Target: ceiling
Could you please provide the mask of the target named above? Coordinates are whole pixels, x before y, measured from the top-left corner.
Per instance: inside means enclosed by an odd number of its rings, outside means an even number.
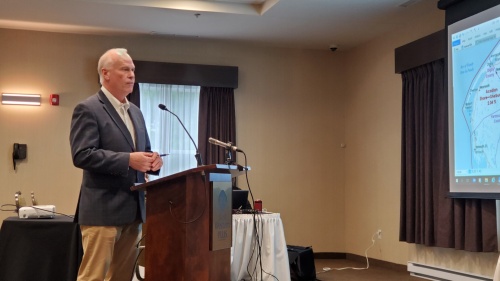
[[[294,48],[328,50],[331,44],[337,45],[339,50],[347,50],[374,38],[427,13],[437,10],[437,0],[177,0],[0,0],[0,28],[19,29],[55,32],[110,35],[117,34],[147,34],[151,36],[171,36],[195,38],[238,41]]]

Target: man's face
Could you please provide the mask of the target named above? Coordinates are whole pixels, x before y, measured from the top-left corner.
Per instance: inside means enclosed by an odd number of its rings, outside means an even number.
[[[135,66],[131,58],[127,55],[123,55],[113,54],[115,58],[113,65],[108,69],[103,69],[105,80],[105,86],[118,100],[123,101],[124,98],[133,91],[133,88],[135,80]]]

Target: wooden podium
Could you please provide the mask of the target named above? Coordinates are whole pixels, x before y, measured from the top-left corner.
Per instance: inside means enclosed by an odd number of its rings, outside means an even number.
[[[232,183],[231,179],[245,172],[242,166],[217,164],[201,166],[130,188],[134,190],[141,189],[146,191],[145,258],[145,281],[164,281],[168,280],[183,281],[230,281],[230,250],[232,242]]]

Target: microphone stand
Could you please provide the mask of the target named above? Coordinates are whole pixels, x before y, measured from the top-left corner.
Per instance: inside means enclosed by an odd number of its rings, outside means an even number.
[[[195,142],[190,134],[179,117],[174,113],[167,108],[166,107],[165,105],[161,104],[160,103],[159,108],[168,112],[175,116],[191,140],[196,150],[195,158],[197,162],[197,166],[199,167],[204,165],[203,164],[202,159],[197,146]]]
[[[235,161],[233,160],[232,151],[231,153],[232,147],[233,146],[226,148],[225,151],[226,159],[226,163],[224,164],[231,165],[235,164]],[[229,144],[231,144],[230,142]]]

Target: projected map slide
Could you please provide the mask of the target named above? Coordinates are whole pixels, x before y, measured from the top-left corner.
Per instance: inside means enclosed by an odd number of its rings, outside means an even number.
[[[454,113],[454,140],[455,170],[456,182],[460,181],[460,177],[466,177],[467,182],[482,184],[494,183],[498,185],[500,172],[500,155],[499,151],[500,129],[500,46],[499,42],[500,34],[500,17],[452,35],[453,85],[454,97],[453,101]]]

